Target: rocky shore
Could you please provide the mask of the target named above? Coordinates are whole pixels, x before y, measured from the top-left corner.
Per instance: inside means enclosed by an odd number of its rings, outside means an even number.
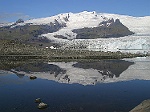
[[[133,54],[129,53],[113,52],[94,51],[82,50],[70,50],[60,49],[40,48],[32,45],[24,44],[20,42],[16,41],[5,40],[1,40],[0,43],[0,59],[8,60],[9,59],[18,60],[18,59],[22,60],[23,59],[46,59],[50,61],[56,61],[60,60],[61,61],[68,60],[72,60],[95,59],[115,59],[130,58],[134,57],[145,56],[144,54]]]
[[[146,100],[145,100],[133,109],[129,112],[150,112],[150,99]]]

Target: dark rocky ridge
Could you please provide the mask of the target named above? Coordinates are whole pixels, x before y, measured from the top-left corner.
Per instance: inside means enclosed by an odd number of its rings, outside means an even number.
[[[19,23],[24,23],[24,20],[22,19],[18,19],[16,22],[16,24]]]
[[[56,19],[54,23],[51,22],[47,25],[32,25],[32,23],[29,23],[22,26],[18,25],[19,23],[23,23],[25,22],[21,19],[18,20],[13,24],[9,26],[0,27],[0,39],[12,40],[16,40],[21,42],[24,43],[30,43],[41,46],[41,45],[52,42],[45,37],[39,37],[39,35],[47,33],[52,33],[57,31],[64,27],[66,27],[66,24],[64,23],[65,24],[59,23]]]
[[[103,38],[109,38],[116,37],[114,38],[122,37],[134,34],[134,33],[130,31],[127,27],[122,24],[119,19],[116,19],[115,22],[112,18],[111,20],[101,22],[98,27],[91,28],[87,28],[77,29],[73,30],[74,33],[77,33],[77,37],[75,38],[80,39],[88,39]]]
[[[55,45],[54,44],[53,42],[45,37],[39,37],[39,35],[43,34],[56,32],[62,28],[66,27],[66,23],[60,23],[55,19],[56,20],[52,23],[51,21],[49,24],[43,25],[33,25],[32,23],[28,23],[22,26],[18,25],[20,24],[24,24],[24,20],[20,19],[13,24],[9,26],[0,27],[0,39],[13,40],[21,42],[21,43],[30,44],[41,47],[51,46],[60,46],[60,45],[55,43]],[[134,33],[130,31],[127,27],[122,24],[119,19],[116,19],[114,22],[114,19],[108,19],[110,20],[106,20],[100,23],[98,27],[90,28],[74,29],[73,32],[78,34],[77,35],[76,38],[79,39],[89,39],[104,38],[108,38],[117,37],[117,38],[125,36],[134,34]],[[55,38],[65,39],[69,39],[68,38],[60,34],[58,35],[54,35]],[[68,21],[66,18],[66,22]]]

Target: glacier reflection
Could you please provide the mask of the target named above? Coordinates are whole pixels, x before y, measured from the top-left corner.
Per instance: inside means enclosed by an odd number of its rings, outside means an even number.
[[[10,71],[13,71],[16,75],[16,71],[18,74],[26,74],[24,75],[29,76],[33,75],[39,78],[44,79],[53,80],[57,82],[71,84],[76,83],[84,85],[94,85],[98,83],[107,83],[114,82],[131,80],[138,79],[146,80],[150,80],[150,57],[145,57],[143,58],[124,59],[122,60],[104,60],[92,62],[59,62],[39,63],[32,63],[23,65],[12,70]]]

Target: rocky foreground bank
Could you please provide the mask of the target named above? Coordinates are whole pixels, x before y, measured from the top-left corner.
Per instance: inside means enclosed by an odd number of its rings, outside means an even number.
[[[50,60],[48,61],[61,60],[68,60],[88,59],[114,59],[129,58],[141,56],[146,56],[143,54],[133,54],[129,53],[113,52],[94,51],[82,50],[75,50],[59,49],[41,48],[31,45],[22,43],[17,41],[11,40],[1,40],[0,43],[0,59],[26,59],[30,58],[35,59],[42,59],[42,58]]]
[[[146,100],[145,100],[133,109],[129,112],[150,112],[150,99]]]

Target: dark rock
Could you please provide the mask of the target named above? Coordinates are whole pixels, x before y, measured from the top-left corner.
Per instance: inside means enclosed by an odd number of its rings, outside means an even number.
[[[114,23],[114,19],[113,18],[106,21],[102,21],[99,25],[100,26],[107,27],[109,25]]]
[[[36,98],[38,99],[35,99],[35,103],[41,103],[41,99],[40,98]]]
[[[116,19],[115,22],[117,24],[122,24],[119,19]]]
[[[55,38],[67,39],[68,38],[62,35],[54,35]]]
[[[24,23],[24,20],[23,19],[19,19],[15,22],[18,23]]]
[[[109,20],[101,22],[98,27],[89,28],[75,29],[73,31],[74,33],[78,33],[77,34],[76,38],[79,39],[88,39],[103,38],[115,38],[122,37],[134,34],[132,31],[131,31],[125,26],[121,23],[119,19],[116,19],[114,22],[114,19],[109,19]]]
[[[36,79],[38,77],[31,75],[30,78],[32,80]]]
[[[64,17],[63,19],[67,22],[69,21],[68,17]]]

